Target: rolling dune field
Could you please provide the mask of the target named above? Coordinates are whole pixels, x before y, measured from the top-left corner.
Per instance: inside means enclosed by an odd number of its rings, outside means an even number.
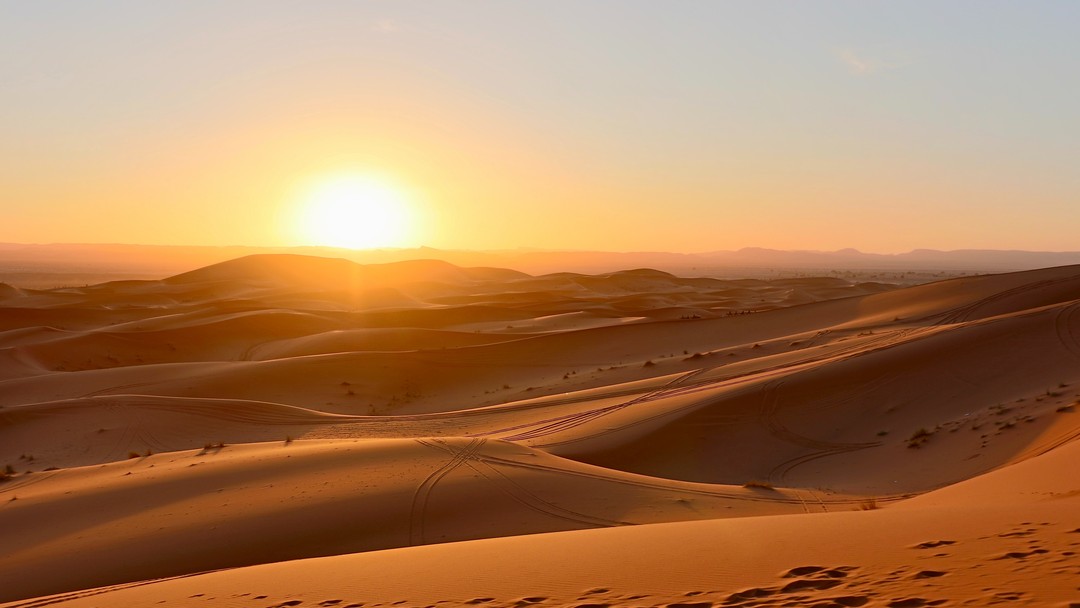
[[[167,278],[38,291],[0,285],[0,468],[0,606],[11,608],[121,606],[674,606],[1080,606],[1080,265],[968,277],[910,286],[832,278],[742,279],[683,278],[647,268],[596,275],[561,273],[540,275],[427,260],[364,265],[340,259],[277,254],[247,256]]]

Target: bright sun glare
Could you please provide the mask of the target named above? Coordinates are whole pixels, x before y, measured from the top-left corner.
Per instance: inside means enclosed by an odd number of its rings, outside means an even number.
[[[322,245],[357,249],[400,246],[411,236],[411,221],[409,205],[402,193],[388,184],[372,178],[362,177],[340,177],[322,182],[310,191],[305,200],[302,212],[302,232],[306,241]]]

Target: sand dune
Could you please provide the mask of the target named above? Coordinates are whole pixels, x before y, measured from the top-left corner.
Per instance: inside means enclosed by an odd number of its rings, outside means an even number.
[[[1076,579],[1080,572],[1075,557],[1080,541],[1076,518],[1077,496],[1044,498],[1074,481],[1068,470],[1080,453],[1075,444],[1017,466],[1016,475],[989,474],[981,485],[1009,489],[991,496],[979,494],[980,489],[960,487],[954,496],[932,494],[874,511],[767,516],[620,527],[432,545],[285,562],[74,592],[33,602],[4,604],[11,607],[53,604],[76,607],[101,605],[332,606],[446,605],[519,606],[866,606],[1009,605],[1068,606],[1077,598]]]
[[[752,280],[686,279],[646,268],[592,276],[564,273],[543,276],[425,261],[363,266],[342,260],[253,255],[157,281],[128,281],[48,291],[9,288],[0,292],[0,463],[12,469],[0,486],[0,598],[14,606],[258,605],[449,604],[903,606],[1076,601],[1079,489],[1071,476],[1080,429],[1080,266],[962,278],[910,287],[827,278]]]

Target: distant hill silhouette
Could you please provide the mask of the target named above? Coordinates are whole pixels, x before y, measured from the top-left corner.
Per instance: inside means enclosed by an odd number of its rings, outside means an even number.
[[[0,280],[21,286],[32,284],[32,278],[44,275],[63,276],[72,283],[95,282],[100,274],[116,278],[164,278],[251,255],[301,255],[339,258],[363,264],[387,264],[413,260],[442,261],[464,269],[481,267],[509,269],[536,275],[558,272],[603,273],[639,268],[652,268],[678,275],[744,277],[764,269],[778,269],[808,273],[851,270],[855,271],[992,272],[1024,270],[1080,263],[1080,252],[1048,252],[1005,250],[966,250],[944,251],[920,249],[898,254],[865,253],[851,248],[834,251],[793,251],[759,248],[748,248],[697,253],[516,250],[492,251],[442,250],[428,247],[361,251],[320,247],[273,248],[107,244],[20,244],[0,243]],[[447,266],[438,271],[429,264],[426,268],[435,274],[452,272]],[[256,266],[262,262],[250,261],[243,263]]]

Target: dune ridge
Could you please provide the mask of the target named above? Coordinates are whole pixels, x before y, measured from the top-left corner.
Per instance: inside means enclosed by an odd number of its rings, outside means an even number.
[[[0,487],[0,598],[4,606],[297,605],[490,605],[899,606],[1078,601],[1079,487],[1069,473],[1080,451],[1080,265],[960,278],[912,286],[817,277],[768,281],[685,278],[650,269],[542,275],[421,260],[375,265],[293,255],[256,255],[165,278],[50,290],[6,289],[0,301],[0,462],[11,467]]]

